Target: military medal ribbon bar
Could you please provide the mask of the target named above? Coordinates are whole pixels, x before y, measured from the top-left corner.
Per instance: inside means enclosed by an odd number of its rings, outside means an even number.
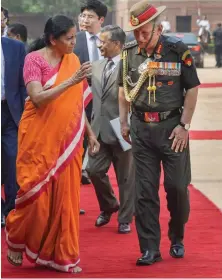
[[[180,76],[181,74],[181,63],[171,62],[161,62],[150,61],[147,65],[147,71],[151,73],[153,74],[151,75],[158,75],[175,76]]]

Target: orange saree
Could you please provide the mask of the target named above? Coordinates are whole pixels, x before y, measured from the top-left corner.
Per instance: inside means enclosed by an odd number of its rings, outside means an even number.
[[[31,101],[27,101],[19,128],[17,167],[17,180],[20,187],[16,200],[16,208],[8,215],[6,223],[6,239],[10,250],[24,252],[29,260],[34,263],[51,267],[63,272],[71,272],[79,261],[79,208],[83,142],[83,137],[85,126],[84,108],[90,100],[92,96],[86,80],[70,88],[59,97],[47,105],[40,108],[35,108]],[[80,66],[78,58],[74,54],[64,55],[60,67],[55,71],[50,73],[43,88],[55,87],[73,75],[74,71],[78,70]]]

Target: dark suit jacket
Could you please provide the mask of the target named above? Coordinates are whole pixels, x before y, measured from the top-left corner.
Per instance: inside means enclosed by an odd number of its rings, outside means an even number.
[[[80,31],[82,32],[77,33],[76,38],[76,44],[74,49],[74,53],[78,56],[79,59],[81,64],[83,64],[85,62],[89,61],[89,54],[88,50],[86,34],[85,31]]]
[[[79,59],[81,64],[82,64],[89,61],[89,55],[87,41],[86,35],[85,31],[80,31],[82,32],[77,33],[76,38],[76,44],[74,49],[74,53],[78,56]],[[85,110],[87,118],[89,122],[91,121],[92,107],[92,100],[88,105]],[[88,79],[88,82],[91,87],[91,79]]]
[[[23,76],[23,71],[24,61],[26,54],[25,48],[24,44],[16,40],[10,39],[11,38],[2,37],[1,40],[5,63],[5,95],[9,109],[14,121],[18,125],[19,122],[24,109],[25,98],[27,97],[26,90],[24,83]]]

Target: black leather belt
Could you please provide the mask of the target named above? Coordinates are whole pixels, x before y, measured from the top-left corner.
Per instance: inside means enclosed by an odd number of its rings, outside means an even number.
[[[140,120],[148,123],[153,122],[160,122],[173,117],[177,115],[181,115],[182,111],[182,109],[180,108],[170,111],[160,112],[142,112],[138,111],[133,108],[132,113],[136,115]]]

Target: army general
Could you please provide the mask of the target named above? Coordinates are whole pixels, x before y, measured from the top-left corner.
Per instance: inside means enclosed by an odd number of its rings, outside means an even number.
[[[161,35],[162,29],[160,14],[165,10],[165,6],[156,8],[144,0],[132,6],[130,13],[130,25],[128,31],[134,31],[135,41],[127,43],[123,51],[119,76],[119,102],[121,129],[122,135],[128,141],[130,132],[132,143],[132,149],[135,161],[136,171],[136,177],[135,218],[140,247],[142,255],[137,261],[137,265],[150,265],[161,260],[160,245],[160,226],[159,222],[160,204],[158,192],[162,162],[164,173],[164,185],[166,193],[167,205],[170,215],[168,235],[170,240],[170,255],[175,258],[183,258],[185,251],[183,240],[185,225],[188,220],[190,208],[188,186],[191,181],[191,173],[188,132],[197,101],[199,81],[193,59],[187,46],[178,38]],[[132,114],[130,128],[127,121],[129,110]]]

